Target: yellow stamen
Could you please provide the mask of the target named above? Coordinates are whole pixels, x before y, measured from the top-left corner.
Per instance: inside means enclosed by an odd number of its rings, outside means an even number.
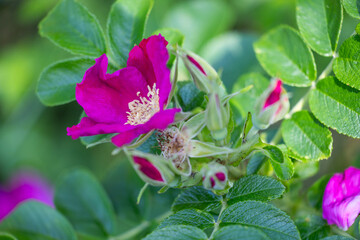
[[[147,95],[147,97],[142,97],[140,96],[140,92],[137,92],[137,96],[139,96],[140,100],[136,99],[130,102],[129,102],[128,106],[130,111],[126,112],[128,116],[127,117],[128,121],[124,124],[136,125],[143,124],[147,122],[154,114],[160,111],[159,100],[159,89],[156,89],[156,83],[154,83],[153,87],[147,86],[147,87],[149,91]]]

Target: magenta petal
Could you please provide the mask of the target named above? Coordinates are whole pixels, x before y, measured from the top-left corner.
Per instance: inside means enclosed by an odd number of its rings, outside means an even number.
[[[122,147],[124,145],[131,143],[134,139],[140,135],[141,135],[140,130],[141,129],[136,128],[122,133],[120,133],[113,137],[112,138],[111,140],[113,144],[114,144],[118,147]]]
[[[86,114],[96,122],[121,122],[125,123],[127,119],[126,111],[128,111],[128,103],[130,99],[125,98],[115,89],[104,82],[105,81],[107,66],[107,59],[106,55],[102,55],[100,58],[96,59],[96,64],[87,70],[83,79],[83,81],[76,86],[76,98],[79,104],[83,107]]]
[[[275,87],[266,100],[264,104],[263,109],[265,109],[269,106],[279,101],[280,99],[281,94],[282,90],[282,84],[281,80],[277,80]]]
[[[37,175],[33,173],[29,172],[21,172],[12,177],[8,186],[0,189],[0,220],[6,216],[19,204],[27,200],[36,200],[44,203],[50,206],[54,207],[53,200],[53,190],[44,179]]]
[[[166,128],[171,124],[174,122],[175,116],[176,113],[181,111],[181,109],[168,109],[159,112],[154,115],[147,123],[140,125],[135,126],[135,128],[131,129],[132,130],[122,132],[112,138],[112,141],[116,146],[121,147],[126,144],[128,144],[132,142],[135,138],[142,134],[144,134],[151,131],[155,129],[162,130]]]
[[[181,111],[181,109],[177,109],[175,108],[173,109],[168,109],[161,111],[157,113],[145,124],[147,129],[150,130],[154,129],[163,130],[173,123],[175,119],[175,114]]]
[[[164,180],[159,170],[149,161],[147,159],[135,156],[133,158],[135,163],[139,165],[139,170],[145,175],[149,178],[156,181],[164,182]]]
[[[128,131],[135,128],[136,126],[129,125],[125,125],[121,123],[99,123],[92,120],[91,118],[87,117],[83,117],[80,122],[80,123],[71,127],[67,128],[68,135],[72,137],[74,139],[76,139],[81,136],[90,136],[100,134],[107,134],[123,132]]]
[[[162,110],[167,101],[171,90],[170,71],[167,67],[167,62],[169,58],[169,54],[166,47],[168,43],[160,34],[156,36],[152,36],[147,39],[142,40],[139,45],[134,47],[129,54],[129,58],[127,64],[129,66],[133,66],[139,69],[139,70],[145,77],[150,87],[151,87],[155,82],[159,90],[160,102],[160,107]]]
[[[327,220],[329,224],[336,224],[340,229],[346,230],[353,224],[356,218],[360,213],[360,170],[353,167],[349,167],[343,174],[335,174],[329,181],[326,187],[323,198],[323,217]]]

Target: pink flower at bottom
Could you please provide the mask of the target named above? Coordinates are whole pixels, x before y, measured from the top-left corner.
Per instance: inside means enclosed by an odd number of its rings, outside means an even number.
[[[129,143],[141,134],[147,133],[154,129],[158,129],[163,130],[169,125],[174,122],[175,114],[182,109],[164,109],[168,101],[169,95],[171,91],[170,72],[166,65],[169,58],[169,54],[166,47],[168,43],[160,34],[141,41],[139,45],[134,47],[130,52],[126,68],[121,69],[111,74],[107,74],[108,59],[105,54],[96,60],[96,64],[87,70],[81,83],[77,84],[76,89],[76,100],[83,108],[87,116],[82,118],[79,124],[67,129],[68,135],[75,139],[81,136],[88,136],[100,134],[109,134],[118,133],[112,138],[112,142],[119,147]]]
[[[18,205],[27,200],[36,200],[44,203],[52,207],[54,206],[53,201],[53,191],[51,187],[47,183],[47,182],[38,175],[34,173],[26,171],[22,171],[24,172],[19,172],[12,177],[9,182],[6,186],[0,186],[0,220],[1,220],[11,213]]]
[[[322,208],[323,208],[323,218],[327,220],[328,224],[336,224],[340,228],[346,231],[355,221],[355,220],[360,213],[360,169],[349,167],[343,174],[339,173],[335,174],[329,181],[324,192]]]

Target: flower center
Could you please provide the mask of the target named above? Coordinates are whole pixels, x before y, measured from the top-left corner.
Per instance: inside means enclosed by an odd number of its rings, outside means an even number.
[[[159,89],[156,88],[156,83],[154,83],[153,87],[147,86],[149,92],[147,93],[147,97],[142,97],[140,96],[140,92],[137,92],[137,96],[139,96],[140,100],[136,99],[128,103],[129,111],[130,112],[126,112],[128,116],[127,117],[128,121],[124,124],[136,125],[143,124],[147,122],[154,114],[160,111],[159,100]]]

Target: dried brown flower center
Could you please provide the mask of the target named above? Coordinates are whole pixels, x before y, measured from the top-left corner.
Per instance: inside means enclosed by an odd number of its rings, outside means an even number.
[[[124,124],[136,125],[143,124],[150,120],[151,117],[155,114],[160,111],[159,100],[159,89],[156,88],[156,83],[154,83],[153,87],[147,86],[147,87],[149,91],[146,98],[141,96],[139,91],[136,96],[139,96],[140,100],[136,99],[130,102],[129,102],[128,106],[129,108],[129,112],[126,112],[128,116],[127,117],[128,121]]]

